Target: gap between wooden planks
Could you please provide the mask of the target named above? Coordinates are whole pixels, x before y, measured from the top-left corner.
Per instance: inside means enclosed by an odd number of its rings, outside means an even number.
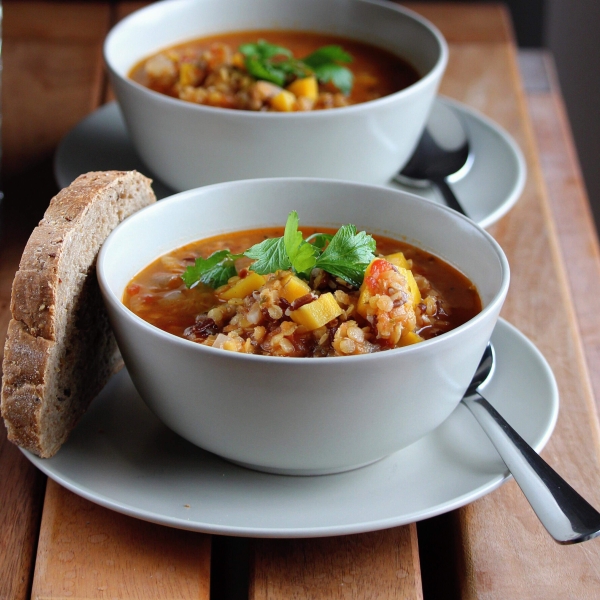
[[[561,398],[561,410],[556,430],[543,455],[594,505],[600,506],[600,495],[597,483],[600,479],[598,423],[583,350],[590,349],[590,338],[597,342],[597,324],[590,319],[592,297],[572,299],[572,294],[584,293],[586,276],[592,280],[587,286],[597,287],[598,259],[597,240],[586,216],[588,209],[574,160],[568,126],[555,98],[535,96],[526,104],[517,70],[514,45],[492,43],[451,44],[449,68],[441,91],[480,110],[500,123],[513,135],[525,153],[529,175],[523,195],[511,212],[490,230],[505,250],[512,268],[512,286],[502,315],[531,337],[550,362],[558,381]],[[513,481],[499,490],[451,515],[459,532],[452,549],[462,567],[459,573],[459,597],[484,599],[525,598],[595,598],[599,584],[600,542],[595,540],[573,547],[558,546],[544,531]],[[561,171],[551,169],[546,172],[555,204],[550,205],[528,112],[528,105],[539,115],[543,105],[547,120],[544,125],[537,121],[535,131],[542,146],[552,131],[553,159],[560,161]],[[570,190],[574,212],[570,216],[566,205],[558,206],[561,190]],[[580,337],[581,328],[586,332],[587,340]],[[581,266],[585,273],[573,272]]]
[[[497,597],[502,597],[500,594],[501,587],[499,588],[494,588],[494,586],[499,584],[493,580],[493,577],[489,577],[490,581],[486,581],[486,578],[481,575],[486,571],[481,569],[481,565],[475,564],[472,570],[473,574],[474,572],[473,581],[480,587],[476,588],[483,593],[493,594],[497,594],[496,598]],[[303,542],[291,542],[288,544],[292,550],[296,547],[305,546],[305,548],[308,544],[309,550],[309,554],[313,553],[317,555],[321,542],[315,540],[311,547],[311,543],[307,544]],[[263,550],[263,554],[261,555],[257,555],[259,559],[261,556],[264,558],[269,556],[274,553],[269,554],[269,544],[274,544],[272,545],[277,546],[277,542],[268,542]],[[472,95],[465,99],[470,100],[473,104],[477,105],[478,99],[481,96],[477,96],[478,90],[474,89],[476,90],[471,90]],[[519,239],[519,235],[524,233],[523,231],[519,232],[518,228],[516,228],[514,238],[507,234],[505,234],[508,240],[515,239]],[[293,560],[293,557],[297,555],[292,551],[291,551],[285,555],[289,557],[285,560]],[[542,245],[538,247],[538,251],[542,254],[544,249],[548,249],[547,245],[542,244]],[[475,54],[481,50],[474,46],[470,49]],[[503,507],[503,503],[499,503],[499,506],[495,507],[499,512]],[[261,563],[260,560],[254,564],[256,565],[265,564],[269,561],[265,560]],[[517,555],[519,552],[519,546],[518,540],[514,543],[517,550]],[[302,577],[309,578],[310,573],[306,573],[304,570]],[[499,236],[502,236],[503,228],[499,226]],[[257,577],[259,573],[255,570],[255,581],[258,581]],[[503,115],[499,113],[496,117],[500,119]],[[505,126],[509,127],[511,123],[505,122]],[[536,333],[533,326],[532,327],[533,335],[536,335]],[[490,112],[493,113],[493,110],[490,109]],[[309,593],[311,591],[304,589]],[[494,597],[492,594],[488,597]],[[467,20],[467,22],[471,22],[471,20]],[[515,225],[513,221],[511,225]],[[309,562],[304,564],[310,564],[310,560]],[[372,587],[374,593],[376,592]],[[513,134],[514,132],[514,126],[513,128]],[[395,530],[389,530],[392,532]],[[347,542],[349,540],[344,540]],[[256,586],[254,588],[256,591]],[[552,250],[549,251],[552,253]],[[561,322],[564,324],[564,321]],[[503,508],[506,510],[506,507]],[[527,519],[524,520],[527,522]],[[414,552],[414,546],[413,549]]]

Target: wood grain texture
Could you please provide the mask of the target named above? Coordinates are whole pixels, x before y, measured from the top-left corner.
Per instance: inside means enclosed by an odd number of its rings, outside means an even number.
[[[114,16],[116,22],[124,18],[133,12],[142,8],[152,3],[152,2],[141,0],[125,0],[127,1],[118,2],[115,8],[115,14]]]
[[[564,104],[561,98],[551,55],[544,56],[545,67],[551,86],[550,93],[528,93],[526,98],[528,110],[531,119],[544,180],[563,258],[565,263],[571,292],[571,296],[579,323],[579,332],[582,338],[597,409],[600,410],[600,324],[597,299],[600,295],[600,250],[592,213],[588,201]]]
[[[90,504],[51,482],[44,502],[45,478],[7,441],[3,424],[0,451],[0,499],[2,510],[0,521],[0,598],[10,600],[27,599],[31,590],[35,552],[39,542],[33,598],[208,598],[210,583],[210,538],[161,527],[124,517]],[[101,47],[110,23],[111,8],[109,3],[37,2],[8,2],[4,3],[5,26],[4,53],[4,159],[8,167],[2,238],[0,245],[0,327],[3,340],[9,316],[10,287],[26,239],[33,224],[25,214],[40,215],[52,195],[46,182],[46,165],[42,170],[43,185],[30,185],[30,180],[40,178],[38,163],[47,164],[57,143],[66,132],[100,103],[105,83]],[[42,502],[45,516],[40,530],[40,518]]]
[[[98,105],[102,92],[104,69],[101,55],[102,43],[109,24],[110,10],[109,3],[35,2],[20,2],[8,0],[4,2],[3,45],[3,85],[5,99],[3,103],[3,167],[5,176],[24,171],[52,154],[60,140],[69,129]]]
[[[0,600],[24,600],[29,597],[40,519],[45,478],[20,452],[14,445],[7,441],[5,427],[0,426],[0,525]]]
[[[358,598],[367,600],[376,598],[397,599],[422,599],[416,528],[415,524],[383,531],[341,537],[299,540],[257,540],[254,545],[254,554],[250,574],[250,600],[320,600]]]
[[[108,5],[75,6],[65,2],[50,6],[46,3],[6,0],[3,4],[3,144],[2,151],[4,192],[0,254],[0,340],[4,340],[10,314],[9,307],[12,280],[33,221],[40,216],[39,207],[48,202],[55,190],[48,183],[45,167],[38,168],[39,164],[50,157],[56,144],[72,125],[93,108],[101,73],[98,69],[98,53],[109,12]],[[0,599],[19,600],[29,597],[46,478],[30,464],[17,448],[7,441],[5,427],[0,424]],[[22,180],[12,181],[9,177],[17,172],[24,174]],[[46,198],[41,200],[37,193],[44,190]],[[3,352],[3,342],[0,346],[0,356]]]
[[[437,2],[399,2],[404,6],[420,14],[434,23],[440,30],[448,43],[480,43],[484,44],[507,41],[507,36],[511,35],[509,23],[510,19],[506,7],[501,3]]]
[[[525,153],[530,174],[522,198],[507,216],[489,230],[506,250],[512,269],[512,282],[503,315],[533,340],[547,358],[556,374],[561,394],[561,409],[556,430],[543,455],[586,497],[600,507],[599,433],[593,398],[600,398],[599,334],[595,308],[600,270],[598,246],[562,103],[556,94],[525,97],[521,89],[507,11],[499,4],[406,3],[435,22],[450,42],[450,61],[440,91],[467,104],[496,120],[511,133]],[[63,134],[101,102],[105,87],[100,45],[108,25],[145,2],[27,2],[4,0],[4,155],[10,173],[25,173],[11,198],[11,231],[31,206],[26,184],[39,161],[47,161]],[[207,598],[209,593],[210,537],[141,522],[93,505],[49,481],[38,549],[33,598]],[[600,587],[600,539],[569,548],[556,545],[545,533],[513,481],[449,517],[457,526],[436,543],[448,545],[457,565],[462,599],[532,599],[597,598]],[[251,598],[421,598],[420,570],[417,543],[414,525],[371,534],[311,540],[259,540],[254,546],[251,586]],[[45,480],[0,433],[0,599],[18,600],[28,597]],[[0,242],[0,335],[4,336],[11,282],[26,236],[12,233]]]
[[[210,537],[152,524],[105,509],[65,490],[50,480],[47,487],[32,595],[33,600],[56,600],[66,598],[87,599],[152,600],[204,600],[209,598],[210,565]]]
[[[543,454],[549,462],[594,504],[600,505],[600,490],[595,482],[600,481],[598,430],[583,352],[562,254],[537,157],[533,135],[519,78],[514,47],[508,42],[513,36],[507,32],[503,43],[451,43],[448,69],[441,91],[481,111],[505,127],[518,142],[527,159],[528,177],[523,195],[515,207],[490,230],[506,252],[512,269],[511,288],[502,314],[535,342],[548,360],[557,378],[561,397],[561,411],[555,432]],[[459,535],[455,542],[463,570],[459,575],[462,598],[494,599],[517,598],[595,598],[600,580],[600,541],[596,540],[574,547],[561,547],[549,538],[513,481],[497,491],[458,512]],[[458,40],[458,31],[450,39]]]

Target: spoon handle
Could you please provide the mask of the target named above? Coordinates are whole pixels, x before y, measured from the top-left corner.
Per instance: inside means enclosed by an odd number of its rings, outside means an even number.
[[[519,435],[502,417],[481,394],[475,392],[462,399],[492,442],[545,528],[556,541],[562,544],[571,544],[591,539],[600,534],[600,514],[549,466]]]
[[[462,214],[468,217],[469,216],[458,200],[447,182],[444,178],[434,178],[429,181],[436,186],[441,193],[446,203],[449,207]]]

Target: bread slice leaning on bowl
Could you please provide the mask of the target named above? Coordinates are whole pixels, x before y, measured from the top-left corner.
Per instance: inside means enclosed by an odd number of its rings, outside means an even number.
[[[52,199],[44,216],[29,238],[13,283],[10,320],[4,352],[1,409],[10,441],[42,457],[50,457],[57,452],[91,402],[122,363],[101,297],[95,273],[98,251],[110,232],[124,219],[141,208],[156,201],[149,179],[135,171],[109,171],[83,174]]]

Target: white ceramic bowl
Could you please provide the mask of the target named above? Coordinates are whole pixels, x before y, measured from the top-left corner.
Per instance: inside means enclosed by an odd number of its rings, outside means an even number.
[[[473,374],[494,327],[509,285],[509,268],[504,253],[490,235],[468,219],[447,208],[406,193],[383,187],[327,180],[293,179],[260,179],[217,184],[177,194],[135,214],[116,228],[102,247],[98,262],[98,277],[118,343],[135,386],[151,410],[174,431],[195,444],[235,462],[261,470],[298,474],[317,474],[341,471],[364,465],[388,455],[426,435],[446,419],[458,404]],[[159,330],[132,313],[120,301],[131,278],[160,255],[192,241],[226,232],[283,224],[290,210],[298,210],[301,225],[337,226],[352,223],[367,231],[405,240],[435,254],[457,267],[477,286],[484,308],[476,317],[451,332],[413,346],[361,356],[322,358],[282,358],[240,354],[200,345]]]
[[[407,162],[422,132],[447,61],[447,46],[439,31],[423,18],[390,2],[366,0],[165,0],[136,12],[116,25],[105,40],[104,53],[111,81],[133,143],[139,155],[153,174],[178,191],[212,183],[249,178],[294,176],[327,178],[384,184]],[[377,100],[344,108],[298,113],[261,113],[195,105],[154,92],[132,81],[127,75],[131,68],[142,59],[163,48],[190,39],[228,31],[268,29],[274,28],[327,32],[374,43],[408,59],[422,76],[419,81],[405,89]]]

